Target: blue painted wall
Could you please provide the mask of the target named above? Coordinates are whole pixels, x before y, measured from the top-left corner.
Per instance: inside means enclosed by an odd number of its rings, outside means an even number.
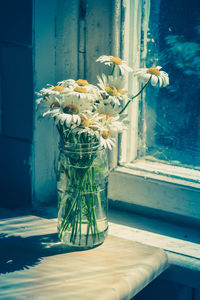
[[[0,206],[12,208],[19,207],[31,207],[31,176],[30,161],[32,144],[33,128],[33,87],[32,36],[32,0],[8,0],[0,2],[0,98],[0,192]]]

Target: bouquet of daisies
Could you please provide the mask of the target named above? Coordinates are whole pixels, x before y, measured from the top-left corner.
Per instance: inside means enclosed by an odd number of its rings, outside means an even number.
[[[97,76],[98,80],[97,86],[90,84],[87,80],[83,79],[74,80],[70,79],[61,81],[55,86],[50,85],[43,89],[38,93],[39,99],[37,100],[43,117],[50,117],[54,119],[56,125],[63,143],[68,142],[88,143],[92,141],[100,143],[103,147],[111,149],[114,145],[114,141],[115,133],[123,131],[126,127],[126,115],[122,114],[130,102],[139,95],[149,82],[153,85],[165,86],[169,84],[169,79],[167,73],[160,71],[160,67],[152,67],[148,69],[144,69],[132,70],[124,61],[117,57],[111,56],[101,56],[96,60],[111,67],[111,75],[107,76],[104,74]],[[126,82],[124,72],[132,72],[145,84],[136,96],[129,97],[125,88]]]
[[[107,225],[106,216],[103,217],[103,203],[107,196],[105,191],[106,181],[104,188],[102,185],[103,179],[99,176],[103,173],[106,177],[105,164],[99,163],[101,165],[98,169],[93,165],[99,148],[107,148],[111,150],[115,143],[116,133],[121,132],[127,128],[126,114],[124,112],[133,99],[137,97],[150,82],[152,85],[165,86],[169,84],[169,79],[167,73],[160,71],[161,67],[152,67],[148,69],[138,69],[133,71],[124,61],[117,57],[111,56],[100,56],[97,61],[110,67],[111,71],[109,77],[104,74],[97,76],[98,81],[97,85],[90,84],[86,79],[80,79],[76,80],[70,79],[64,80],[60,82],[55,86],[49,85],[38,93],[39,98],[37,102],[43,117],[49,117],[53,119],[60,135],[61,144],[64,149],[60,158],[57,177],[58,181],[58,203],[59,207],[58,216],[58,231],[60,239],[69,245],[89,247],[101,243],[105,237],[107,230]],[[142,81],[143,86],[139,92],[134,96],[130,97],[126,89],[126,77],[124,73],[131,72]],[[98,213],[101,217],[98,221]]]
[[[99,142],[103,147],[111,149],[114,144],[114,137],[116,132],[120,132],[126,128],[124,120],[125,118],[119,115],[124,103],[126,103],[128,98],[127,93],[124,88],[125,84],[125,80],[124,76],[113,75],[109,76],[102,74],[102,77],[98,76],[98,85],[96,86],[89,84],[87,80],[81,79],[76,80],[70,79],[59,82],[55,87],[50,85],[46,88],[44,88],[37,94],[41,97],[37,101],[44,117],[49,117],[53,118],[60,134],[61,140],[65,145],[65,142],[84,143]]]

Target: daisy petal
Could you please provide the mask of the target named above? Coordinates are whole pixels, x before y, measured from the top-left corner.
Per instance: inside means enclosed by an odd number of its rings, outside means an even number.
[[[141,74],[140,79],[143,79],[143,82],[146,83],[148,82],[151,76],[151,74],[144,74],[146,75],[142,75]]]
[[[103,72],[102,77],[104,86],[108,85],[107,84],[107,79],[105,74]]]
[[[164,77],[163,79],[159,77],[158,78],[159,82],[159,86],[160,88],[163,84],[164,87]]]
[[[65,121],[66,125],[70,125],[72,121],[73,117],[72,119],[72,115],[68,114],[66,114],[66,118]]]
[[[154,75],[152,75],[151,82],[152,86],[156,86],[158,82],[158,77]]]
[[[111,149],[112,151],[112,147],[109,140],[107,141],[107,145],[110,151]]]

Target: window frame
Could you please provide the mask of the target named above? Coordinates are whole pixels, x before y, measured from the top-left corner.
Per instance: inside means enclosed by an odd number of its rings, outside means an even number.
[[[141,164],[132,162],[137,155],[138,147],[138,133],[139,129],[138,124],[143,101],[138,96],[129,107],[128,114],[128,119],[130,123],[127,132],[119,135],[118,160],[118,165],[111,174],[109,180],[108,196],[115,202],[120,202],[122,206],[127,207],[127,203],[133,205],[135,211],[145,212],[167,217],[178,220],[179,218],[183,221],[188,221],[193,224],[200,224],[200,172],[182,167],[177,167],[171,166],[174,174],[170,174],[170,167],[166,164],[166,170],[164,164],[156,164],[145,162]],[[124,28],[124,36],[122,40],[124,49],[124,57],[132,67],[138,67],[141,63],[143,67],[147,49],[146,44],[147,39],[148,21],[150,9],[150,1],[127,0],[125,9]],[[129,81],[129,87],[131,83],[130,93],[134,95],[138,92],[139,86],[137,80],[130,76]],[[143,50],[138,49],[138,44],[141,44]],[[144,91],[142,97],[146,97]],[[145,122],[142,122],[142,126],[145,126]],[[128,29],[133,27],[133,31]]]

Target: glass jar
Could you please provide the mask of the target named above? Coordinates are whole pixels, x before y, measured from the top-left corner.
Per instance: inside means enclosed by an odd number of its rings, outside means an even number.
[[[58,233],[59,239],[67,245],[70,246],[82,248],[91,248],[102,243],[107,235],[108,227],[107,213],[108,211],[107,186],[108,180],[108,168],[107,155],[105,149],[100,147],[99,143],[81,143],[79,144],[67,143],[61,148],[58,166],[57,182],[58,198]]]

